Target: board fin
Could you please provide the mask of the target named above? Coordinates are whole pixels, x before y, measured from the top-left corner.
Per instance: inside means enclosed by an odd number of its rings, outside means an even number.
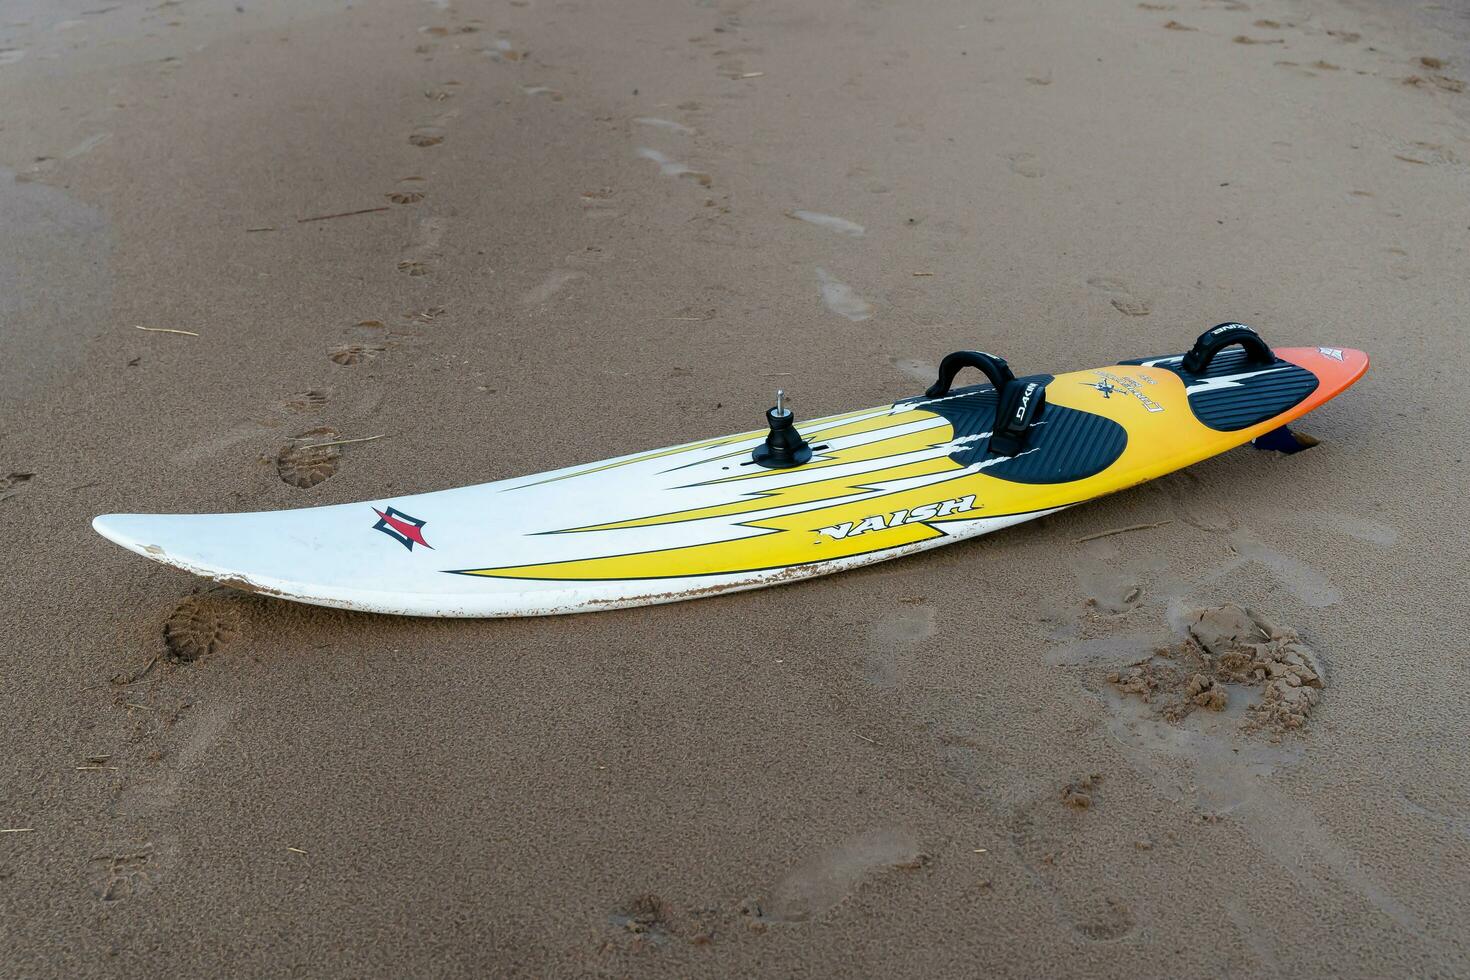
[[[1279,452],[1285,454],[1293,454],[1313,447],[1319,444],[1319,440],[1294,431],[1287,426],[1282,426],[1252,440],[1252,445],[1258,450]]]

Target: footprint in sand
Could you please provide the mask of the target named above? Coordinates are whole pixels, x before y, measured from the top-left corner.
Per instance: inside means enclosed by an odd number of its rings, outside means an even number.
[[[333,363],[346,366],[356,365],[374,359],[386,349],[384,347],[355,344],[337,346],[329,351],[328,356]]]
[[[913,357],[891,357],[890,362],[898,371],[911,380],[924,384],[927,388],[938,377],[938,366],[924,359]]]
[[[870,318],[873,314],[873,308],[847,284],[835,278],[823,268],[819,267],[815,270],[822,301],[829,311],[853,321],[862,321]]]
[[[801,209],[796,209],[786,212],[787,216],[840,234],[852,237],[862,237],[865,233],[864,226],[837,216]]]
[[[244,622],[239,603],[223,590],[209,590],[184,599],[170,614],[163,627],[163,640],[169,657],[175,661],[192,662],[217,652],[235,640],[242,633]]]
[[[174,863],[178,849],[177,842],[171,838],[160,841],[150,841],[140,844],[121,844],[110,847],[103,853],[93,855],[88,861],[93,893],[104,906],[111,906],[144,895],[157,883],[165,867]]]
[[[395,265],[399,272],[411,278],[428,277],[432,271],[431,260],[440,257],[439,246],[448,226],[447,219],[427,213],[416,221],[412,244],[403,251],[403,258]]]
[[[12,471],[0,479],[0,503],[19,494],[18,488],[32,480],[35,475],[30,472],[16,472]]]
[[[397,263],[397,269],[405,275],[416,278],[430,275],[431,268],[430,260],[438,258],[441,254],[438,249],[448,227],[447,219],[431,214],[425,214],[416,221],[411,245],[402,252],[404,257]]]
[[[166,704],[143,705],[134,702],[148,699],[142,692],[133,694],[125,707],[129,718],[146,715],[148,722],[136,728],[134,741],[152,749],[145,758],[127,767],[115,790],[114,815],[131,817],[156,829],[167,825],[169,811],[178,805],[186,781],[225,733],[238,711],[238,704],[202,704],[197,692],[187,700]],[[94,892],[106,905],[139,896],[155,886],[164,873],[179,862],[181,849],[178,837],[154,834],[151,841],[113,845],[91,858]],[[198,598],[217,595],[225,602],[233,594],[237,603],[253,599],[216,587]]]
[[[1088,285],[1109,294],[1110,304],[1121,313],[1128,316],[1144,316],[1151,313],[1151,306],[1149,302],[1136,296],[1122,280],[1104,276],[1095,276],[1088,279]]]
[[[331,477],[338,471],[342,454],[342,445],[321,445],[339,439],[338,433],[330,427],[318,427],[302,433],[279,450],[276,461],[278,474],[281,480],[289,485],[305,489],[318,485]]]
[[[694,169],[685,164],[673,160],[657,150],[645,147],[641,147],[636,150],[638,156],[656,163],[660,169],[660,173],[665,176],[686,178],[694,181],[704,187],[712,186],[712,179],[709,174]]]
[[[1188,470],[1181,470],[1153,481],[1148,487],[1149,492],[1163,495],[1168,499],[1177,518],[1196,529],[1212,533],[1225,533],[1235,530],[1239,523],[1224,504],[1216,502],[1211,499],[1221,488],[1211,488]]]
[[[1041,611],[1041,620],[1049,626],[1050,647],[1044,658],[1055,666],[1073,666],[1136,659],[1138,651],[1151,649],[1154,644],[1153,632],[1137,630],[1135,612],[1147,603],[1154,588],[1144,583],[1171,582],[1164,559],[1135,548],[1124,551],[1108,539],[1087,542],[1071,563],[1084,600],[1081,604],[1050,604]]]
[[[413,204],[424,200],[425,194],[419,191],[399,191],[386,194],[386,198],[393,204],[404,205]]]
[[[1143,591],[1133,575],[1123,568],[1105,562],[1078,568],[1075,572],[1083,591],[1087,607],[1099,614],[1111,617],[1122,617],[1138,606],[1143,596]]]
[[[1360,541],[1382,547],[1395,545],[1400,534],[1395,528],[1359,515],[1341,512],[1285,511],[1266,518],[1271,523],[1294,523],[1309,524]]]
[[[1218,581],[1249,564],[1255,563],[1265,568],[1287,592],[1309,606],[1323,607],[1337,604],[1344,597],[1327,576],[1303,561],[1270,548],[1252,531],[1243,527],[1223,505],[1210,501],[1211,489],[1189,471],[1179,471],[1152,482],[1151,491],[1165,494],[1173,503],[1175,513],[1184,523],[1210,533],[1226,535],[1226,540],[1235,557],[1203,573],[1194,584],[1203,585]]]
[[[1116,876],[1109,866],[1120,855],[1113,841],[1113,827],[1102,815],[1107,806],[1104,782],[1099,773],[1074,777],[1017,809],[1010,820],[1010,838],[1030,876],[1050,894],[1057,912],[1080,936],[1093,941],[1114,941],[1130,935],[1137,926],[1136,916],[1123,898],[1109,887]]]
[[[330,395],[330,389],[310,389],[290,396],[281,402],[282,407],[297,411],[311,411],[321,407],[328,402]]]
[[[937,634],[937,613],[931,605],[909,605],[880,621],[870,624],[868,631],[868,648],[866,675],[870,683],[880,687],[893,687],[899,680],[901,660]]]
[[[1038,178],[1044,176],[1045,172],[1034,154],[1027,152],[1020,152],[1007,155],[1010,169],[1019,175],[1030,178]]]
[[[924,867],[930,860],[912,833],[901,829],[880,829],[852,836],[833,847],[805,859],[775,885],[767,895],[746,900],[743,911],[759,920],[779,922],[806,922],[820,917],[838,905],[867,881],[889,872],[910,872]]]
[[[521,301],[524,306],[535,306],[544,303],[573,283],[587,278],[587,273],[574,270],[558,269],[552,271],[543,282],[523,295]]]
[[[444,136],[438,134],[427,132],[415,132],[408,137],[408,140],[411,145],[418,147],[428,147],[438,145],[444,141]]]
[[[1297,558],[1273,550],[1249,530],[1242,528],[1231,533],[1227,539],[1242,561],[1235,564],[1253,561],[1265,567],[1288,592],[1309,606],[1318,607],[1332,606],[1342,601],[1343,595],[1331,582],[1326,575]]]

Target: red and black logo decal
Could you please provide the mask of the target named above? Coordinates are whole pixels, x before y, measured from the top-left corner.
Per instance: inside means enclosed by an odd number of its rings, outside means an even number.
[[[389,506],[386,511],[373,508],[379,519],[373,528],[380,531],[402,544],[407,550],[412,551],[415,544],[432,549],[423,536],[422,529],[428,521],[412,517]]]

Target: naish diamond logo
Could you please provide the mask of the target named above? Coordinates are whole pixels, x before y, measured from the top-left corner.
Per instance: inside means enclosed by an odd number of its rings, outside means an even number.
[[[423,537],[422,529],[428,521],[412,517],[389,506],[386,511],[373,508],[379,519],[372,529],[380,531],[402,544],[407,550],[412,551],[415,544],[434,550]]]

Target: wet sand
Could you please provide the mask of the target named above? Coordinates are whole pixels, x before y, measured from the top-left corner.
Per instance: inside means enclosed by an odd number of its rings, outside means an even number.
[[[0,6],[0,506],[7,573],[0,679],[8,738],[0,780],[0,967],[4,975],[785,975],[1008,976],[1445,975],[1470,973],[1470,763],[1467,754],[1464,312],[1469,307],[1470,63],[1457,34],[1363,2],[935,4],[501,1],[66,2]],[[313,609],[217,589],[120,551],[88,528],[97,512],[272,510],[477,483],[753,427],[779,386],[808,418],[915,394],[945,352],[979,345],[1031,373],[1175,351],[1223,319],[1251,322],[1273,343],[1357,346],[1375,359],[1368,378],[1301,424],[1321,444],[1291,457],[1241,449],[1143,487],[985,539],[827,579],[685,604],[556,619],[470,622],[397,619]],[[283,451],[313,429],[363,441],[310,460]]]

